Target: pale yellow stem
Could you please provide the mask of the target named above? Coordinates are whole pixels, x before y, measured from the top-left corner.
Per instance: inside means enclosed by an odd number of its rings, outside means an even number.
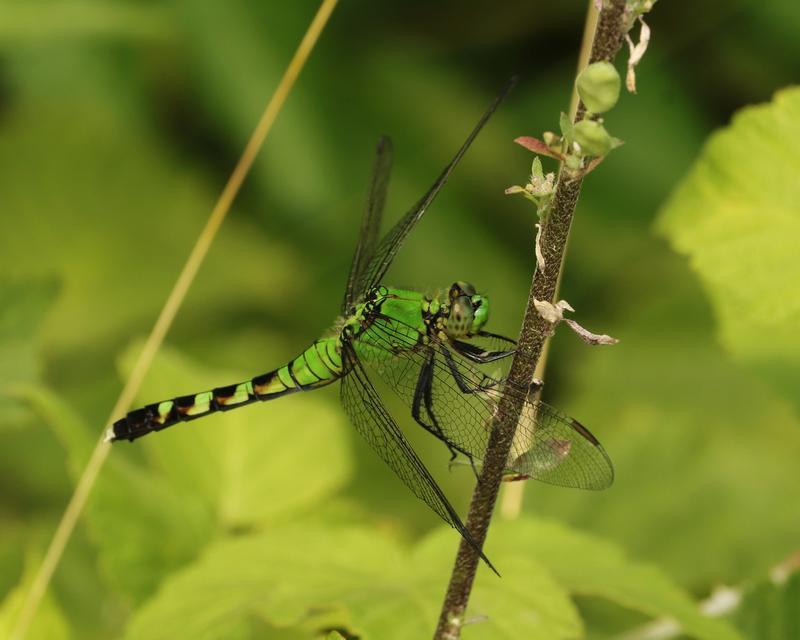
[[[108,419],[107,425],[129,408],[189,289],[210,247],[266,137],[336,5],[338,0],[323,0],[243,151],[164,305],[127,381]],[[109,453],[110,445],[101,439],[94,449],[58,525],[39,569],[26,596],[10,640],[23,640],[38,609],[99,473]]]
[[[587,66],[590,58],[594,35],[599,17],[599,13],[596,8],[594,0],[589,0],[589,5],[587,12],[579,57],[577,65],[576,76]],[[576,85],[573,84],[569,115],[570,119],[574,121],[577,111],[579,100]]]

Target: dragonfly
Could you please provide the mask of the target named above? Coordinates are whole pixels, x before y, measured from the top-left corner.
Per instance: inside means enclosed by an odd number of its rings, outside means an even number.
[[[510,361],[516,350],[515,340],[485,330],[490,310],[489,297],[467,282],[456,282],[443,293],[434,295],[386,286],[382,281],[403,242],[431,205],[482,128],[511,89],[510,82],[484,113],[456,154],[423,196],[378,240],[393,159],[392,142],[385,136],[378,143],[358,239],[338,318],[331,328],[289,363],[246,381],[153,403],[128,413],[109,428],[107,441],[135,440],[150,433],[212,414],[299,392],[307,392],[340,381],[340,401],[352,425],[412,493],[461,534],[487,564],[492,566],[384,403],[376,383],[394,391],[409,409],[414,422],[446,446],[452,458],[468,462],[477,473],[482,463],[490,431],[502,395],[514,394],[523,406],[504,476],[506,480],[534,479],[559,486],[599,490],[612,485],[614,471],[608,454],[587,427],[537,399],[536,386],[519,387],[486,369]]]

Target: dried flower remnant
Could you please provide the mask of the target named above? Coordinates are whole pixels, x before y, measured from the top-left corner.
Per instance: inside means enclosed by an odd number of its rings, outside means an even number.
[[[534,300],[534,304],[538,313],[550,326],[550,336],[554,333],[556,325],[563,321],[585,342],[592,345],[612,345],[618,343],[618,339],[612,337],[606,334],[596,334],[582,327],[577,321],[563,317],[564,311],[575,312],[566,300],[561,300],[554,304],[548,301]]]
[[[542,270],[546,267],[545,259],[543,253],[541,249],[541,241],[542,225],[538,223],[535,225],[537,230],[535,241],[535,252],[537,263],[538,268]]]
[[[636,93],[636,87],[635,66],[640,62],[646,51],[650,40],[650,29],[641,16],[639,17],[640,27],[639,43],[634,44],[629,34],[624,35],[629,48],[629,57],[627,66],[626,85],[627,90],[632,93]]]

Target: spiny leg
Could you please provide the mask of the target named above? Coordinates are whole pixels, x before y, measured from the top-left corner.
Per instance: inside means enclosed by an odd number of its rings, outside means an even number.
[[[456,352],[468,359],[479,364],[487,364],[505,358],[514,354],[516,350],[506,351],[485,351],[474,345],[453,339],[452,344]],[[535,377],[530,384],[528,391],[529,395],[534,396],[541,390],[544,384],[543,380]],[[463,379],[449,353],[447,352],[448,364],[457,383]],[[481,331],[478,335],[500,339],[509,343],[515,344],[511,339]],[[499,385],[505,383],[506,378],[502,378],[491,384],[482,386],[481,389],[488,389]],[[459,383],[459,388],[466,393],[470,393],[470,391],[465,391],[463,386]]]
[[[443,354],[449,370],[460,391],[466,395],[484,392],[503,384],[505,379],[496,380],[488,376],[484,375],[480,384],[471,386],[458,369],[458,367],[450,352],[443,344],[440,349]]]
[[[488,364],[508,357],[514,354],[514,351],[487,351],[475,345],[456,340],[452,340],[452,344],[458,353],[469,360],[478,364]]]
[[[412,416],[417,423],[430,433],[445,443],[451,455],[450,462],[456,459],[459,452],[467,456],[472,464],[472,456],[459,448],[455,447],[445,435],[439,424],[433,411],[432,391],[435,351],[431,350],[420,372],[415,388],[412,405]],[[424,421],[421,414],[421,408],[423,404],[430,421],[430,425]]]
[[[477,345],[458,340],[451,340],[453,347],[464,357],[478,364],[485,364],[506,358],[512,355],[516,352],[516,342],[509,338],[484,331],[479,331],[477,336],[486,338],[490,338],[502,343],[508,344],[509,349],[493,350],[484,349]]]
[[[432,387],[433,375],[433,363],[435,356],[435,352],[431,350],[431,356],[430,360],[431,366],[431,374],[429,378],[423,394],[426,409],[429,416],[435,426],[442,434],[442,439],[447,446],[451,454],[449,462],[452,464],[460,451],[468,460],[475,476],[477,480],[479,474],[472,453],[462,448],[458,448],[453,444],[444,436],[443,431],[439,425],[434,414],[433,407]]]

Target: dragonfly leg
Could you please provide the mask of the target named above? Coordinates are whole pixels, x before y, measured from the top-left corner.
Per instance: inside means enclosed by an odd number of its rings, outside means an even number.
[[[446,347],[442,346],[441,349],[449,368],[450,372],[454,379],[460,391],[465,394],[481,393],[503,384],[505,379],[497,380],[484,375],[479,385],[471,385],[465,378],[459,370],[457,365],[452,355]]]
[[[496,351],[487,351],[476,346],[459,340],[452,340],[451,343],[458,353],[469,360],[478,364],[487,364],[513,355],[516,351],[512,350]]]
[[[507,344],[509,348],[504,350],[490,351],[469,343],[457,340],[451,340],[453,347],[457,350],[459,354],[472,361],[479,364],[485,364],[509,357],[515,353],[516,349],[516,342],[511,339],[484,331],[480,331],[477,335],[481,337],[488,337]]]
[[[415,388],[412,406],[412,416],[417,423],[430,433],[442,441],[451,453],[450,462],[456,459],[459,453],[463,454],[469,459],[471,466],[475,470],[474,462],[471,454],[451,442],[444,433],[439,424],[433,410],[432,388],[434,365],[435,351],[431,350],[430,354],[422,368]],[[422,416],[421,410],[423,406],[431,423],[426,423]]]

